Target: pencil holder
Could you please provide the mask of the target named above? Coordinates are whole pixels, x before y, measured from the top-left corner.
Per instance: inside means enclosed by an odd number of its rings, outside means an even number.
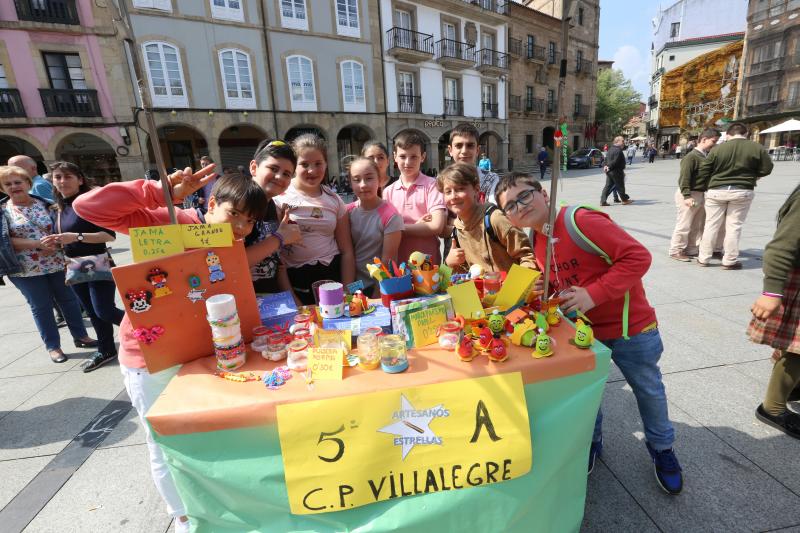
[[[412,275],[384,279],[379,282],[382,304],[388,308],[392,301],[411,297],[413,296]]]

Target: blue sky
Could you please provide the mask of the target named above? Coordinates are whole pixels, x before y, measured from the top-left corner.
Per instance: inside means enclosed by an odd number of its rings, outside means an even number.
[[[603,60],[615,60],[613,68],[622,70],[626,78],[631,80],[635,89],[642,94],[642,101],[646,101],[649,94],[650,60],[650,47],[652,35],[652,19],[656,14],[659,4],[666,6],[672,4],[672,1],[644,0],[633,2],[626,0],[602,0],[600,4],[599,58]]]

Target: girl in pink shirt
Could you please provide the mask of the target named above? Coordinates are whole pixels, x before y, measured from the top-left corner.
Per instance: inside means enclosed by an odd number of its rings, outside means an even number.
[[[327,173],[327,147],[324,140],[313,134],[304,134],[293,141],[292,146],[297,156],[297,165],[294,178],[286,192],[273,199],[279,209],[289,213],[289,219],[299,225],[303,240],[282,249],[281,258],[287,268],[290,283],[298,299],[307,306],[316,303],[311,285],[318,280],[337,280],[347,285],[355,280],[355,261],[349,223],[345,205],[341,198],[323,183]]]

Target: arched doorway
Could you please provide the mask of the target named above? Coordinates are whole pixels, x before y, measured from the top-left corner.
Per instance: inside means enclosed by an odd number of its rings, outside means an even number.
[[[260,142],[266,138],[266,133],[256,127],[249,125],[235,125],[226,129],[221,133],[219,138],[220,156],[220,172],[229,167],[236,169],[241,166],[245,168],[245,176],[249,170],[249,165]]]
[[[543,128],[542,132],[543,138],[542,144],[548,148],[551,151],[555,149],[554,136],[555,128],[551,126]]]
[[[79,166],[86,176],[92,180],[95,185],[101,186],[111,182],[121,181],[121,174],[114,149],[104,140],[94,135],[83,133],[76,133],[67,136],[60,142],[55,151],[56,158],[74,163]]]
[[[328,140],[322,129],[314,125],[300,125],[290,128],[285,135],[283,140],[290,143],[301,135],[310,133],[318,136],[325,140]]]
[[[36,161],[40,176],[48,171],[44,163],[44,159],[40,151],[32,144],[26,140],[11,136],[0,136],[0,164],[5,165],[9,158],[18,155],[27,155]]]
[[[340,168],[344,169],[354,157],[359,156],[364,145],[368,141],[373,138],[372,132],[364,126],[356,125],[350,125],[341,129],[337,136],[337,152],[340,163]]]
[[[406,131],[412,131],[418,134],[423,140],[425,144],[424,151],[427,155],[425,160],[421,166],[421,170],[425,175],[434,176],[438,173],[438,169],[433,168],[432,161],[431,144],[430,139],[426,134],[419,130],[411,128],[407,128],[397,132],[392,138],[393,142],[400,133]],[[392,170],[391,174],[395,175],[399,175],[399,171],[395,163],[392,161]]]
[[[171,124],[158,128],[158,137],[165,160],[165,165],[169,168],[178,168],[182,169],[186,167],[198,168],[200,156],[208,154],[208,144],[205,138],[199,131],[192,127],[180,124]]]
[[[479,154],[486,154],[489,158],[492,164],[493,169],[501,167],[500,160],[501,162],[500,154],[502,139],[498,134],[492,131],[487,131],[482,134],[479,139]]]
[[[448,150],[449,141],[450,135],[450,131],[447,131],[440,136],[438,142],[439,170],[441,170],[454,162],[450,157]]]

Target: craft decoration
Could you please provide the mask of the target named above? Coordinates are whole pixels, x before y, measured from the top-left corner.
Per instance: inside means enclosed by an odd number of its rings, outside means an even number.
[[[457,353],[461,361],[467,362],[471,361],[475,358],[477,354],[474,348],[474,342],[471,336],[465,333],[461,335],[461,337],[457,349]]]
[[[287,366],[280,366],[269,372],[265,372],[263,376],[262,381],[268,389],[275,390],[284,385],[288,380],[292,378],[292,374]]]
[[[488,316],[488,326],[495,338],[499,338],[505,331],[505,316],[496,311]]]
[[[436,333],[438,340],[439,346],[448,350],[456,350],[461,339],[464,326],[464,321],[463,317],[457,316],[455,320],[448,321],[442,324],[437,328]]]
[[[239,317],[234,296],[230,294],[219,294],[206,299],[206,307],[208,314],[207,319],[211,327],[212,337],[218,370],[236,370],[246,362],[246,349],[241,333]]]
[[[290,291],[270,294],[262,294],[257,296],[258,309],[262,325],[270,327],[279,326],[282,328],[290,328],[298,315],[297,305]],[[312,329],[308,323],[301,327],[308,329]],[[304,315],[310,320],[311,316],[309,313]]]
[[[199,276],[195,275],[191,275],[188,279],[190,289],[187,294],[187,298],[193,303],[204,300],[204,295],[207,289],[198,289],[201,285],[201,280]]]
[[[502,362],[508,359],[509,355],[507,349],[508,340],[504,338],[493,338],[491,342],[491,347],[488,352],[488,356],[490,361],[497,362]]]
[[[542,332],[536,338],[535,349],[531,355],[535,358],[541,358],[550,356],[554,353],[552,349],[552,340],[546,333]]]
[[[589,349],[594,340],[593,332],[592,328],[581,319],[577,319],[576,324],[576,331],[574,339],[569,342],[582,349]]]
[[[473,328],[473,335],[477,336],[476,347],[477,350],[482,353],[487,353],[491,350],[494,337],[491,331],[488,326],[485,326],[477,328]]]
[[[414,292],[412,280],[412,275],[408,274],[400,277],[388,278],[379,281],[379,285],[382,303],[385,307],[389,307],[394,300],[399,300],[408,298],[413,296]]]
[[[535,281],[542,274],[538,271],[515,264],[510,268],[503,284],[494,301],[494,305],[504,309],[513,307],[525,301]]]
[[[549,325],[554,326],[558,326],[561,321],[561,316],[559,312],[559,301],[551,301],[547,303],[546,312],[546,320]]]
[[[346,289],[349,294],[354,294],[358,291],[363,291],[364,287],[365,289],[364,282],[361,280],[355,280],[357,281],[351,283],[347,285]]]
[[[347,311],[347,316],[352,317],[356,317],[374,312],[375,307],[370,305],[368,299],[360,289],[354,292],[348,304]]]
[[[514,325],[514,329],[510,339],[512,344],[520,346],[532,346],[535,341],[537,330],[536,324],[531,319],[527,319],[522,322]]]
[[[225,273],[223,272],[221,262],[219,256],[213,251],[208,251],[206,258],[206,262],[209,272],[209,279],[211,283],[221,282],[225,280]]]
[[[152,292],[144,289],[140,289],[138,290],[130,290],[125,294],[125,298],[129,301],[129,307],[132,312],[137,313],[142,313],[148,311],[151,307]]]
[[[229,381],[243,383],[241,382],[257,381],[262,381],[262,376],[256,373],[252,372],[238,372],[240,373],[233,372],[219,371],[215,373],[219,377]]]
[[[134,329],[132,333],[134,338],[139,342],[149,345],[153,343],[165,333],[165,329],[160,325],[156,325],[151,327],[141,327]]]
[[[301,372],[305,372],[307,368],[308,358],[309,342],[301,339],[296,339],[289,344],[287,362],[288,368],[294,371]]]
[[[358,338],[358,367],[367,370],[374,370],[380,365],[379,340],[379,335],[382,335],[380,328],[374,328],[379,331],[363,332]]]
[[[415,251],[410,254],[408,263],[412,270],[432,270],[432,266],[431,256],[418,251]]]
[[[391,373],[399,373],[405,371],[409,365],[407,355],[405,342],[401,336],[392,334],[381,337],[379,343],[379,348],[381,359],[381,367],[384,372]]]
[[[152,268],[146,277],[147,281],[154,287],[154,297],[159,298],[168,295],[172,293],[168,286],[166,285],[167,281],[168,273],[159,267]]]
[[[481,265],[477,264],[473,264],[469,269],[469,274],[471,279],[477,279],[482,277],[484,273],[484,269]]]
[[[461,315],[467,319],[471,319],[483,315],[483,307],[476,287],[474,281],[466,282],[450,286],[447,290],[448,294],[452,297],[455,313]]]
[[[439,284],[438,291],[445,291],[451,285],[452,268],[444,264],[440,265],[438,270],[439,276]]]
[[[323,318],[338,318],[344,315],[344,289],[342,284],[338,282],[329,282],[319,285],[319,302],[320,312]]]

